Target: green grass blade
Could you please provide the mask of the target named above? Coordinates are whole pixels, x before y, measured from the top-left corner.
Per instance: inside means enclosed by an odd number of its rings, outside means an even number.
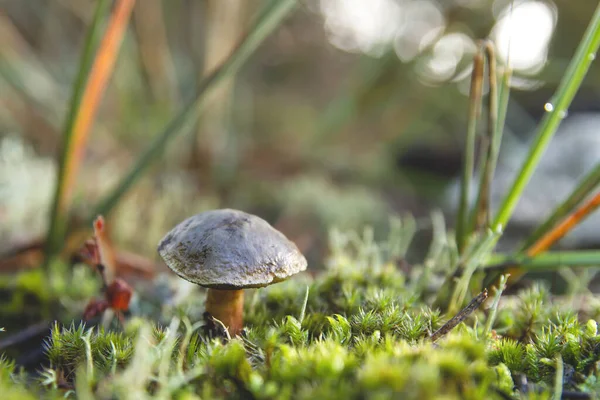
[[[456,237],[458,249],[461,254],[464,250],[468,234],[470,190],[474,165],[475,144],[477,120],[480,113],[483,77],[483,71],[484,61],[482,51],[478,51],[474,57],[473,68],[471,79],[470,99],[469,104],[467,134],[461,182],[461,190],[457,218]]]
[[[580,250],[578,251],[559,251],[542,253],[532,257],[522,254],[513,255],[497,254],[492,254],[483,267],[481,268],[489,270],[502,270],[514,265],[518,265],[527,271],[556,269],[564,266],[581,267],[595,267],[600,266],[600,250]]]
[[[123,196],[142,175],[152,162],[156,160],[163,151],[167,143],[182,131],[187,122],[197,116],[199,104],[214,87],[224,79],[236,72],[265,39],[295,7],[297,0],[280,0],[282,1],[271,2],[267,8],[261,15],[254,27],[243,39],[232,54],[227,58],[223,64],[207,76],[200,84],[193,98],[185,105],[183,109],[151,143],[113,190],[96,206],[90,220],[96,215],[101,214],[106,215],[115,207]]]
[[[523,251],[532,245],[565,217],[573,212],[578,205],[596,188],[600,185],[600,164],[599,162],[589,174],[583,178],[575,189],[567,199],[557,207],[554,211],[528,238],[520,247],[518,251]]]
[[[551,101],[552,110],[546,114],[539,125],[536,137],[523,166],[499,209],[498,214],[494,222],[494,226],[501,229],[507,224],[522,193],[548,144],[564,117],[590,66],[594,59],[600,43],[600,5],[598,5],[584,36],[561,81],[555,95]]]
[[[496,129],[495,141],[494,148],[497,152],[494,156],[493,160],[494,162],[494,170],[497,163],[498,155],[503,135],[510,95],[510,82],[512,75],[512,71],[509,66],[505,66],[499,91],[498,117]]]
[[[68,211],[64,205],[64,197],[66,182],[65,178],[67,166],[72,155],[72,142],[74,134],[74,125],[94,57],[95,50],[99,42],[101,22],[108,13],[112,2],[105,0],[101,0],[97,2],[93,19],[86,35],[79,65],[79,70],[76,79],[69,107],[66,123],[64,129],[56,188],[51,211],[46,246],[46,260],[56,253],[59,246],[63,241],[67,225]]]

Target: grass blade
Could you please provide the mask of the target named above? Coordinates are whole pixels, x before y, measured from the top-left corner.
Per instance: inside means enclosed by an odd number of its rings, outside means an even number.
[[[50,219],[46,249],[46,258],[53,256],[63,239],[66,227],[66,209],[70,201],[70,192],[69,183],[66,176],[70,165],[76,142],[74,135],[74,128],[88,75],[99,36],[100,25],[112,2],[105,0],[100,0],[97,4],[93,19],[84,42],[84,46],[79,65],[79,70],[75,82],[63,135],[63,140],[59,164],[58,179]]]
[[[512,71],[509,66],[506,66],[502,75],[502,82],[500,86],[499,93],[498,117],[497,122],[495,140],[498,142],[493,146],[499,154],[500,145],[502,140],[508,107],[510,92],[510,82],[512,75]],[[498,154],[494,154],[494,170],[496,165],[498,157]]]
[[[561,81],[554,97],[550,103],[552,110],[545,115],[538,128],[537,135],[519,174],[504,199],[494,223],[497,228],[502,229],[508,222],[521,195],[549,142],[563,119],[593,60],[600,44],[600,5],[598,5],[582,40]]]
[[[527,250],[526,255],[532,257],[537,255],[547,250],[555,243],[562,238],[583,220],[600,206],[600,192],[595,195],[553,229],[544,235]],[[528,271],[517,264],[509,267],[507,271],[510,275],[509,279],[509,283],[513,283]]]
[[[483,56],[485,55],[488,65],[488,76],[490,88],[488,98],[487,135],[481,144],[480,179],[476,203],[471,213],[468,212],[470,190],[467,179],[471,180],[471,175],[467,169],[463,170],[462,193],[457,226],[457,244],[461,243],[462,249],[458,249],[463,255],[469,251],[467,247],[468,240],[472,232],[476,231],[481,235],[485,234],[485,229],[490,227],[490,195],[491,185],[497,161],[508,101],[510,72],[505,72],[503,81],[500,107],[498,106],[499,98],[497,87],[496,59],[493,44],[488,41],[482,43],[475,58],[473,74],[477,74],[480,78],[479,86],[483,81]],[[440,291],[435,303],[439,306],[445,303],[449,293],[456,293],[457,286],[456,279],[467,272],[462,262],[453,274],[448,276]],[[470,98],[469,128],[467,146],[475,146],[475,120],[478,116],[477,107],[481,98],[481,92],[475,94],[479,96],[478,103],[473,102],[474,96]],[[465,167],[469,163],[465,155]],[[503,123],[499,125],[499,115]],[[472,94],[474,88],[472,75]],[[471,161],[470,171],[473,167],[473,162]],[[472,270],[469,274],[469,279],[473,272]],[[481,91],[481,87],[474,89]],[[469,154],[469,148],[465,153]],[[491,246],[495,245],[495,239]]]
[[[581,181],[576,188],[566,200],[558,206],[555,210],[530,236],[521,246],[519,251],[522,252],[526,250],[530,247],[557,224],[560,220],[570,213],[572,213],[576,206],[580,204],[592,191],[600,185],[600,163],[598,163],[594,169],[585,177]]]
[[[498,102],[497,85],[496,60],[494,48],[492,43],[487,41],[484,45],[488,68],[489,91],[488,100],[487,134],[482,142],[481,153],[483,160],[483,167],[480,172],[480,180],[477,201],[473,211],[474,215],[473,219],[475,224],[474,230],[481,232],[485,228],[490,226],[490,191],[499,149],[500,141],[497,137],[499,133],[497,122],[498,118]]]
[[[532,257],[525,254],[517,255],[509,255],[495,254],[490,257],[487,262],[482,268],[488,270],[505,270],[507,266],[515,265],[519,265],[527,271],[556,269],[564,266],[581,267],[595,267],[600,266],[600,251],[596,250],[582,250],[578,251],[559,251],[543,253]]]
[[[237,71],[262,42],[280,23],[292,10],[296,4],[296,0],[283,0],[272,2],[258,20],[254,27],[239,44],[231,55],[216,69],[201,82],[193,98],[185,105],[183,109],[166,127],[161,133],[156,136],[147,148],[117,185],[94,209],[92,215],[108,215],[112,209],[116,206],[121,198],[131,187],[151,164],[162,152],[169,141],[182,131],[187,122],[197,115],[199,104],[215,86],[229,76]]]
[[[533,245],[527,250],[527,254],[531,256],[536,255],[546,250],[563,237],[600,206],[600,192],[597,192],[590,200],[585,202],[585,203],[562,222],[553,229],[543,236]]]
[[[456,237],[458,249],[461,254],[464,250],[468,234],[470,190],[472,177],[474,166],[474,159],[477,121],[480,113],[483,79],[483,74],[484,60],[482,52],[478,51],[474,56],[473,67],[471,78],[470,99],[469,104],[467,133],[461,183],[461,190],[457,218]]]

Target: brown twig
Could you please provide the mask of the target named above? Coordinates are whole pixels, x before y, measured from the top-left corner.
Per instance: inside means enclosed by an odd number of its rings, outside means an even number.
[[[487,288],[480,293],[464,308],[439,329],[430,336],[430,340],[434,342],[449,332],[460,323],[470,316],[474,311],[484,303],[488,296]]]

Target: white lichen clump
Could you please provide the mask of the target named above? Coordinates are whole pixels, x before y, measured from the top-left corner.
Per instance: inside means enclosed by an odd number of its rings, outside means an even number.
[[[29,239],[43,234],[47,227],[47,216],[50,205],[56,177],[56,170],[52,159],[37,157],[32,149],[25,144],[18,136],[12,135],[0,139],[0,251],[4,251],[16,242]]]

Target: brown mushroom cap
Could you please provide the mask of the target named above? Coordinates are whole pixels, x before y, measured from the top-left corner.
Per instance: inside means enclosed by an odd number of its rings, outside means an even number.
[[[224,209],[204,212],[184,220],[169,232],[159,243],[158,252],[170,268],[181,277],[189,281],[205,287],[217,289],[237,289],[263,287],[283,280],[307,268],[307,261],[295,244],[261,218],[238,210]]]

